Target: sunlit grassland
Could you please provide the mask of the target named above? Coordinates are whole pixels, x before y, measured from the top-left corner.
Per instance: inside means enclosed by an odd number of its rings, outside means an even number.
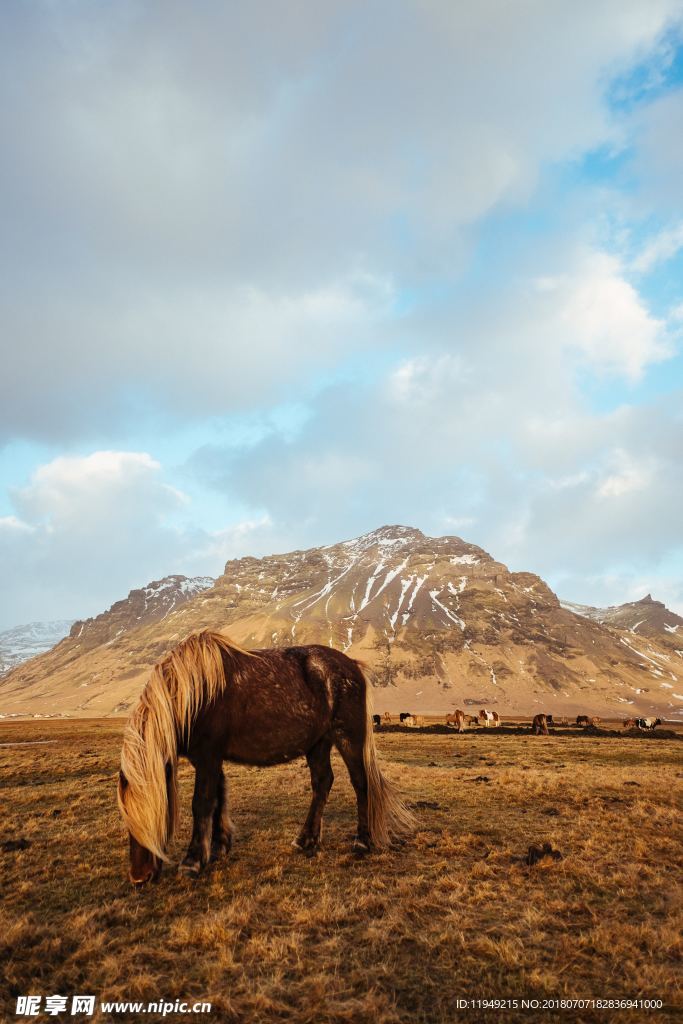
[[[418,833],[402,848],[358,860],[350,851],[356,808],[344,766],[335,758],[335,785],[325,814],[324,853],[308,860],[290,847],[307,809],[310,783],[304,761],[265,770],[228,766],[237,839],[232,855],[194,882],[166,870],[159,884],[135,893],[126,881],[126,844],[114,801],[122,722],[27,722],[0,725],[0,744],[49,739],[37,745],[0,746],[0,782],[3,811],[0,841],[27,838],[27,849],[0,852],[2,992],[0,1019],[13,1019],[16,994],[91,993],[106,999],[206,999],[215,1006],[212,1020],[323,1022],[453,1022],[457,997],[645,997],[665,1000],[653,1019],[672,1020],[680,1000],[682,836],[680,811],[683,741],[620,737],[501,735],[494,730],[460,736],[408,732],[377,735],[387,775],[396,782],[421,819]],[[189,837],[192,770],[182,766],[183,827],[173,852],[176,861]],[[646,1020],[647,1012],[582,1011],[559,1020]],[[545,841],[560,850],[564,859],[525,866],[528,845]],[[486,1015],[483,1011],[461,1019],[532,1020],[528,1011]]]

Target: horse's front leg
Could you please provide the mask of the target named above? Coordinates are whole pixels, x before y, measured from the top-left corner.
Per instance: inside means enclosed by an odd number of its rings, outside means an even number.
[[[211,758],[199,760],[195,763],[196,777],[192,804],[193,822],[192,837],[186,854],[179,868],[182,874],[196,876],[209,863],[210,855],[213,816],[217,807],[222,769],[221,759]]]
[[[228,785],[222,767],[219,772],[218,789],[216,804],[213,815],[212,837],[211,844],[211,860],[216,860],[222,855],[228,853],[232,846],[232,839],[234,831],[234,827],[229,815],[228,806]]]

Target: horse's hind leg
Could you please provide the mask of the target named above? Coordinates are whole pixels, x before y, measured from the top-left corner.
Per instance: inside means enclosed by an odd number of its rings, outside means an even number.
[[[309,855],[313,855],[319,849],[322,830],[322,818],[324,809],[334,778],[330,762],[331,740],[324,736],[306,755],[311,775],[311,782],[313,795],[306,820],[300,833],[293,845]]]
[[[213,815],[211,850],[211,860],[217,860],[222,854],[226,854],[231,850],[234,827],[229,815],[228,806],[228,785],[222,768],[219,774],[217,800]]]
[[[347,767],[356,794],[358,818],[357,833],[353,844],[356,851],[362,853],[368,852],[371,848],[368,820],[368,789],[367,774],[363,754],[364,739],[352,738],[347,735],[340,735],[335,739],[335,743]]]
[[[220,759],[214,757],[196,761],[195,768],[196,773],[194,793],[192,802],[193,822],[192,837],[186,854],[178,870],[188,875],[197,875],[209,863],[213,814],[217,807],[220,780],[222,776],[222,764]]]

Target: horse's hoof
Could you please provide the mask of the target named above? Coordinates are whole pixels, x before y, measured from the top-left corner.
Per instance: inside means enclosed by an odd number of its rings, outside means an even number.
[[[190,862],[182,862],[178,867],[178,873],[186,877],[193,878],[198,877],[202,869],[201,864],[197,861]]]
[[[369,844],[357,838],[353,840],[352,848],[352,852],[358,856],[365,856],[371,852]]]
[[[228,856],[230,849],[230,845],[215,845],[211,847],[210,861],[214,862]]]
[[[298,837],[297,839],[293,840],[291,845],[301,853],[310,858],[317,855],[320,850],[320,845],[318,841],[312,838],[307,837],[307,838]]]

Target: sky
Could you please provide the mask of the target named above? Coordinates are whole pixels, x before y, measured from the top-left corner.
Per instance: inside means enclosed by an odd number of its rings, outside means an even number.
[[[291,4],[119,0],[8,0],[0,6],[0,346],[0,630],[25,622],[95,615],[134,588],[171,573],[217,576],[227,559],[329,544],[396,522],[435,536],[454,534],[483,547],[513,570],[536,571],[565,599],[602,606],[653,595],[683,614],[683,3],[678,0],[599,0],[579,5],[550,0],[383,0],[292,0]]]

